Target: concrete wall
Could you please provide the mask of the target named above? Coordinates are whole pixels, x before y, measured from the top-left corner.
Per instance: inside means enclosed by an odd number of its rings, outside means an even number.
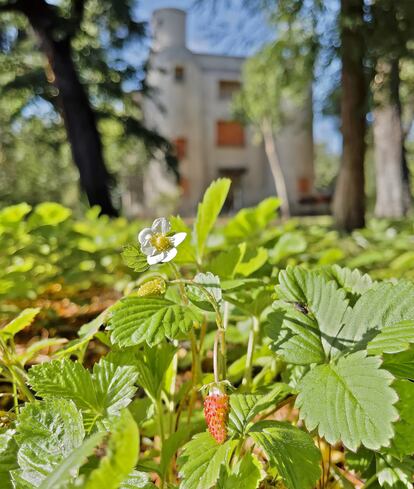
[[[254,205],[266,197],[276,193],[262,144],[254,144],[253,129],[246,128],[244,147],[218,147],[216,143],[216,126],[217,120],[231,120],[231,100],[219,98],[219,80],[241,81],[241,70],[245,58],[192,53],[186,46],[185,25],[186,12],[176,9],[161,9],[154,12],[152,24],[153,36],[148,82],[155,90],[153,100],[145,101],[144,114],[147,125],[172,140],[182,137],[187,138],[187,155],[180,163],[180,172],[186,184],[186,190],[177,202],[181,215],[191,215],[195,213],[197,205],[204,191],[211,181],[230,169],[244,170],[234,207]],[[308,107],[299,111],[295,109],[287,124],[277,138],[293,211],[299,214],[301,209],[297,202],[300,197],[298,179],[309,179],[309,192],[313,191],[313,164],[312,111],[310,102]],[[158,199],[162,201],[160,194],[170,193],[172,205],[177,196],[174,184],[170,176],[163,174],[158,163],[148,173],[145,185],[146,207],[152,211]],[[184,70],[184,80],[177,82],[175,76],[175,66],[181,66]]]

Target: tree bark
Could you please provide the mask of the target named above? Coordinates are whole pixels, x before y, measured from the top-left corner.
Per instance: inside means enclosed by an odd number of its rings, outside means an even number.
[[[381,218],[398,218],[403,217],[406,211],[404,175],[404,161],[405,157],[403,149],[404,139],[401,116],[401,109],[399,99],[399,64],[397,59],[392,62],[381,60],[377,63],[377,73],[375,77],[373,87],[375,103],[373,131],[374,139],[374,155],[376,175],[376,195],[375,216]]]
[[[336,225],[340,229],[348,231],[365,226],[365,214],[364,165],[366,124],[365,120],[366,112],[366,92],[363,62],[364,53],[363,22],[363,0],[341,0],[341,9],[340,18],[342,71],[341,76],[342,85],[341,104],[341,112],[343,145],[342,162],[336,186],[333,205],[333,213]]]
[[[265,150],[273,178],[277,194],[281,201],[281,213],[282,217],[290,217],[290,208],[287,189],[285,179],[278,154],[275,138],[271,124],[269,121],[264,121],[262,125],[262,131]]]
[[[55,12],[54,7],[43,0],[20,0],[16,3],[17,9],[25,14],[41,43],[42,48],[46,54],[53,73],[53,83],[59,91],[58,97],[73,156],[74,161],[79,170],[81,185],[87,195],[90,205],[100,205],[102,213],[113,216],[118,214],[112,203],[109,190],[110,182],[110,176],[106,169],[103,158],[101,141],[97,128],[95,117],[85,90],[79,79],[73,60],[71,45],[71,35],[67,33],[62,35],[61,26],[62,21]]]

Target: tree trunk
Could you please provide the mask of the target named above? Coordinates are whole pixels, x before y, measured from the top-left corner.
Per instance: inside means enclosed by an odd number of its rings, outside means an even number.
[[[97,129],[95,117],[84,88],[80,81],[73,62],[71,46],[71,37],[67,35],[59,38],[60,31],[55,13],[52,6],[41,0],[29,0],[19,3],[22,5],[21,10],[26,16],[39,39],[49,61],[54,77],[53,83],[59,91],[58,96],[71,148],[74,161],[79,170],[81,184],[87,195],[90,205],[100,205],[102,213],[112,216],[116,216],[117,212],[112,204],[109,191],[110,177],[106,169],[103,158],[100,136]]]
[[[406,213],[405,202],[403,162],[404,156],[403,147],[404,141],[399,100],[399,69],[398,60],[391,63],[383,60],[377,63],[377,74],[374,81],[374,98],[377,105],[374,111],[373,133],[374,137],[374,154],[376,174],[376,195],[375,216],[381,218],[400,218]]]
[[[275,138],[271,124],[267,121],[264,121],[262,125],[262,131],[266,155],[269,163],[278,197],[280,198],[282,202],[280,208],[282,217],[290,217],[290,208],[287,189],[284,175],[282,169],[276,145]]]
[[[363,0],[341,0],[341,11],[340,15],[341,27],[341,51],[342,67],[341,80],[342,84],[341,105],[341,112],[343,145],[342,162],[336,186],[333,205],[333,214],[337,228],[348,231],[365,226],[364,158],[365,152],[365,134],[366,130],[365,115],[366,92],[363,62],[364,51],[363,26]]]

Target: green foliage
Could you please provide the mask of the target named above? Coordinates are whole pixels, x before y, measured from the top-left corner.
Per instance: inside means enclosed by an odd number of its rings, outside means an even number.
[[[202,201],[198,207],[196,220],[194,226],[194,230],[196,242],[197,257],[200,262],[202,260],[208,237],[218,217],[223,206],[229,190],[231,182],[229,179],[222,178],[215,181],[209,186],[205,193]]]
[[[36,401],[25,406],[18,418],[16,439],[18,446],[17,460],[19,468],[11,472],[13,483],[17,485],[21,484],[26,488],[35,488],[41,484],[59,467],[61,471],[61,465],[73,452],[81,447],[85,434],[81,415],[72,401],[63,399],[50,399],[43,401]],[[79,467],[89,452],[91,448],[88,444],[77,452],[80,456],[76,459],[75,472]],[[92,439],[98,443],[98,436]]]
[[[135,297],[127,297],[121,301],[119,305],[113,309],[113,314],[109,322],[109,326],[112,332],[111,337],[112,341],[121,347],[137,345],[146,342],[151,346],[161,341],[166,337],[172,339],[177,338],[180,333],[185,333],[189,331],[197,317],[188,307],[184,306],[163,298]]]
[[[110,489],[118,489],[123,481],[126,480],[134,468],[138,458],[139,452],[139,434],[137,426],[128,410],[123,410],[119,417],[114,418],[111,427],[112,434],[109,441],[106,454],[101,460],[98,467],[91,472],[84,485],[84,489],[99,489],[103,487]]]
[[[0,335],[6,337],[4,338],[12,337],[19,332],[31,324],[40,311],[40,308],[29,308],[21,312],[17,318],[8,323],[5,327],[0,330]]]
[[[318,464],[320,460],[320,453],[314,444],[313,440],[308,434],[289,424],[275,421],[262,421],[257,423],[249,430],[249,434],[257,444],[263,448],[269,460],[269,464],[275,467],[287,488],[290,489],[308,489],[312,488],[320,476],[320,468]]]
[[[42,364],[31,368],[29,372],[29,382],[38,395],[45,398],[56,397],[73,400],[78,408],[84,413],[86,426],[90,431],[94,426],[96,422],[100,422],[109,416],[117,413],[129,404],[136,389],[134,385],[139,373],[131,366],[117,365],[105,359],[94,365],[92,374],[79,363],[64,359]]]
[[[371,357],[366,357],[364,352],[358,352],[340,358],[327,364],[319,365],[308,372],[297,387],[299,392],[296,404],[300,411],[301,418],[305,421],[307,428],[311,431],[317,428],[320,436],[325,438],[329,443],[333,444],[341,440],[346,447],[355,451],[361,443],[366,447],[375,450],[388,445],[394,434],[393,424],[398,418],[398,413],[394,405],[398,399],[397,395],[390,385],[393,379],[392,375],[380,368],[381,362],[379,358]]]
[[[246,453],[226,478],[224,478],[224,482],[220,481],[218,487],[221,489],[256,489],[263,477],[263,473],[261,465],[257,458],[252,454]]]
[[[200,433],[193,438],[190,442],[186,444],[183,452],[178,461],[180,468],[179,474],[182,479],[180,487],[183,489],[205,489],[213,487],[219,478],[221,467],[228,463],[235,446],[235,442],[230,440],[219,446],[209,433]]]
[[[412,228],[404,227],[394,235],[389,224],[371,222],[371,227],[338,242],[338,235],[319,219],[305,226],[300,220],[274,224],[277,200],[270,199],[222,223],[216,221],[224,184],[209,188],[193,233],[180,218],[172,219],[172,231],[190,234],[171,265],[145,266],[136,241],[139,226],[98,218],[96,208],[80,221],[58,206],[46,206],[34,215],[26,204],[0,212],[0,243],[13,260],[1,262],[0,283],[8,314],[17,318],[0,330],[0,373],[3,389],[0,398],[0,486],[6,489],[44,487],[68,489],[117,488],[252,489],[276,485],[292,489],[312,489],[327,484],[346,487],[350,471],[368,487],[403,488],[412,484],[414,347],[414,292],[409,269],[405,280],[388,279],[395,271],[396,249],[410,252]],[[80,328],[80,315],[63,322],[46,307],[54,298],[46,292],[49,284],[61,284],[59,298],[73,300],[93,284],[95,295],[116,283],[117,294],[105,303],[106,310],[88,310],[89,296],[78,299],[87,320]],[[6,280],[38,291],[33,295],[5,291]],[[221,445],[206,429],[206,420],[210,430],[215,422],[227,437]],[[128,271],[120,261],[121,248],[130,240],[128,263],[134,270]],[[142,296],[143,287],[160,282],[159,295]],[[360,261],[362,269],[343,268],[341,260]],[[204,419],[202,401],[208,394],[209,415]],[[83,271],[68,279],[79,258]],[[47,271],[39,279],[39,264]],[[70,341],[62,348],[68,328]],[[372,266],[374,275],[365,273]]]
[[[395,426],[395,435],[392,441],[389,451],[391,454],[401,459],[405,456],[414,453],[414,420],[412,415],[414,407],[414,383],[407,380],[397,380],[393,385],[393,386],[397,393],[399,399],[396,405],[399,415],[399,419]]]
[[[136,272],[142,273],[149,268],[147,261],[147,257],[142,253],[139,244],[131,244],[126,246],[121,254],[125,264]]]

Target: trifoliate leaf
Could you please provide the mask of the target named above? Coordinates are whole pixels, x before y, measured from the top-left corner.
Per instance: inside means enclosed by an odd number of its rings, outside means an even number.
[[[13,489],[10,472],[18,468],[17,459],[17,452],[18,448],[14,439],[15,429],[2,429],[0,432],[0,487],[3,489]]]
[[[366,343],[378,332],[384,327],[396,324],[404,320],[412,320],[414,317],[414,302],[412,298],[414,295],[414,285],[407,282],[400,282],[396,285],[389,283],[380,283],[376,284],[361,296],[353,308],[348,311],[345,323],[340,335],[343,341],[352,346],[356,343],[359,343],[359,348],[365,348]]]
[[[309,489],[313,488],[321,473],[320,464],[321,455],[319,451],[316,447],[311,436],[298,428],[293,426],[288,423],[275,421],[259,421],[249,430],[249,434],[253,439],[264,451],[269,460],[269,464],[276,468],[283,482],[288,489]]]
[[[113,315],[110,320],[109,324],[109,328],[112,332],[111,339],[114,343],[122,347],[132,346],[141,344],[146,341],[151,346],[162,341],[166,338],[172,339],[177,338],[180,334],[188,332],[197,318],[193,311],[187,306],[181,305],[164,298],[136,297],[127,297],[119,302],[113,310]]]
[[[266,333],[272,341],[270,348],[281,356],[286,361],[298,365],[307,365],[313,363],[323,363],[326,357],[323,349],[319,331],[313,318],[298,311],[293,307],[289,307],[284,310],[275,310],[267,316]]]
[[[336,282],[338,286],[354,296],[360,296],[372,287],[373,283],[372,279],[368,274],[364,274],[356,269],[352,270],[348,268],[337,266],[339,265],[334,265],[324,272]]]
[[[393,325],[385,326],[380,331],[368,344],[367,349],[369,354],[374,355],[380,355],[384,353],[398,353],[408,349],[414,342],[414,320],[406,320]]]
[[[342,343],[342,328],[344,321],[345,314],[349,307],[345,292],[337,288],[336,282],[328,281],[322,276],[299,267],[282,270],[279,275],[279,283],[278,292],[283,300],[296,303],[306,308],[306,314],[310,314],[315,320],[320,333],[321,343],[325,353],[328,357],[337,355],[345,348],[350,346]]]
[[[208,432],[196,434],[192,440],[185,445],[182,455],[178,458],[179,472],[179,476],[181,479],[180,489],[210,489],[215,485],[219,477],[221,467],[229,462],[229,460],[237,442],[230,440],[220,445],[215,440]]]
[[[214,275],[210,272],[206,273],[199,273],[194,277],[193,282],[203,287],[203,289],[195,285],[187,285],[186,289],[189,300],[202,310],[211,311],[215,311],[211,301],[212,300],[219,304],[222,299],[222,294],[219,277]]]
[[[411,348],[405,351],[395,354],[383,354],[383,368],[384,368],[391,372],[394,376],[405,379],[410,379],[414,380],[414,346],[411,346]]]
[[[66,483],[72,479],[79,469],[86,461],[86,460],[94,451],[96,446],[100,444],[105,436],[105,432],[101,432],[91,435],[90,437],[83,441],[82,445],[75,449],[66,457],[60,463],[46,479],[44,479],[38,489],[57,489],[66,487]]]
[[[129,474],[128,478],[121,483],[120,489],[156,489],[156,486],[150,481],[150,477],[147,473],[141,472],[134,470]]]
[[[248,452],[243,457],[232,470],[230,474],[225,477],[223,482],[220,481],[218,485],[218,489],[257,489],[258,486],[264,475],[260,462],[254,455]]]
[[[136,424],[128,410],[123,410],[119,416],[115,416],[111,418],[111,434],[105,455],[101,460],[99,465],[96,469],[92,471],[84,485],[84,489],[118,489],[123,481],[128,480],[130,474],[136,465],[139,453],[139,435],[138,428]]]
[[[196,220],[194,226],[194,231],[196,243],[197,256],[198,260],[202,259],[208,237],[218,217],[226,199],[232,180],[225,178],[214,180],[207,189],[204,195],[201,204],[199,202]]]
[[[63,399],[47,399],[47,400],[28,403],[22,410],[18,418],[16,440],[19,447],[18,452],[18,463],[20,468],[12,472],[12,480],[21,480],[26,485],[23,487],[37,488],[59,465],[65,459],[82,444],[85,434],[81,415],[72,401]]]
[[[236,393],[230,395],[230,402],[229,425],[231,429],[242,435],[246,433],[249,424],[257,414],[271,406],[275,406],[282,400],[294,391],[286,384],[280,383],[274,386],[270,391],[264,394],[259,393],[255,394],[248,393],[246,394]]]
[[[369,449],[376,450],[389,444],[394,432],[392,423],[399,417],[394,405],[398,399],[397,395],[390,385],[393,379],[390,373],[380,368],[381,360],[376,357],[366,357],[364,352],[356,352],[331,363],[316,366],[307,373],[297,387],[299,393],[296,404],[300,411],[300,418],[305,421],[307,429],[311,431],[317,428],[319,435],[327,440],[331,445],[341,440],[347,448],[354,451],[362,444]]]
[[[396,391],[399,399],[396,405],[399,415],[399,419],[394,426],[395,431],[395,435],[392,441],[390,449],[386,450],[392,455],[401,458],[405,456],[414,454],[414,383],[407,380],[397,380],[393,385],[393,387]]]
[[[121,254],[123,260],[126,266],[130,268],[139,273],[143,272],[149,268],[149,265],[147,261],[147,257],[142,252],[139,243],[132,243],[134,244],[129,244],[125,246]]]
[[[41,364],[30,368],[28,375],[30,384],[40,397],[60,397],[73,400],[79,409],[83,410],[86,425],[91,419],[92,425],[87,428],[92,429],[94,423],[111,414],[117,413],[129,404],[136,390],[135,384],[138,374],[135,368],[130,366],[118,366],[103,359],[98,363],[94,365],[92,374],[79,363],[64,359]]]
[[[377,454],[377,476],[380,486],[386,489],[412,489],[413,485],[414,461],[408,458],[401,461],[390,456],[384,456],[381,454]]]

